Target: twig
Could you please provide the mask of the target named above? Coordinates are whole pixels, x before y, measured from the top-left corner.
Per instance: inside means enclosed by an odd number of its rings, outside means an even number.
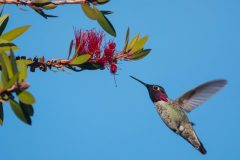
[[[5,98],[4,100],[2,96],[7,94],[8,95],[14,92],[18,91],[22,91],[28,88],[29,86],[30,85],[26,82],[21,82],[23,83],[15,83],[11,88],[4,90],[0,91],[0,103],[1,103],[5,102]]]
[[[3,4],[12,4],[21,5],[34,6],[35,4],[34,5],[34,0],[24,0],[26,1],[22,0],[0,0],[0,3]],[[58,0],[50,2],[51,4],[58,5],[73,4],[82,4],[87,3],[87,0]]]

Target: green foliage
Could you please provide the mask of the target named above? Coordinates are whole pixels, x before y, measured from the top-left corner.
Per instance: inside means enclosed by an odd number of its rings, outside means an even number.
[[[10,51],[10,49],[14,50],[18,50],[19,48],[13,43],[3,39],[0,37],[0,45],[1,51]]]
[[[5,39],[3,40],[11,41],[15,39],[21,35],[27,30],[28,30],[30,26],[28,25],[26,26],[24,26],[16,28],[2,35],[1,36],[0,38]]]
[[[31,120],[29,116],[27,115],[26,114],[22,108],[20,104],[13,99],[11,99],[10,100],[9,99],[10,105],[13,111],[18,118],[22,121],[30,125],[31,125]]]
[[[9,14],[7,14],[5,15],[0,17],[0,36],[2,34],[8,22],[9,18]]]
[[[96,20],[105,31],[111,35],[115,37],[116,37],[116,32],[113,26],[110,22],[106,17],[105,15],[113,13],[110,11],[99,11],[95,6],[91,7],[89,3],[84,3],[86,4],[81,4],[82,9],[85,14],[88,18],[92,20]],[[98,3],[106,3],[109,1],[103,0],[100,2]]]
[[[92,7],[91,8],[89,4],[82,4],[81,6],[83,11],[87,17],[93,20],[97,20],[97,15]]]
[[[71,60],[70,65],[80,65],[87,62],[91,57],[91,55],[89,54],[85,54],[83,55],[77,56]]]
[[[142,38],[136,42],[131,51],[131,52],[135,52],[138,51],[143,48],[148,39],[148,36],[146,36]]]
[[[140,36],[140,34],[136,35],[130,42],[131,43],[128,43],[126,50],[126,52],[130,51],[134,46],[137,41],[139,40]]]
[[[130,29],[128,28],[126,35],[125,43],[123,51],[129,55],[125,58],[131,60],[139,60],[143,58],[148,55],[151,51],[151,49],[144,49],[144,45],[145,45],[148,39],[148,36],[144,36],[143,38],[140,38],[140,34],[138,34],[132,38],[133,39],[129,42]]]
[[[31,105],[35,103],[35,99],[31,93],[26,91],[23,91],[21,92],[17,95],[20,101],[24,103],[24,104]]]
[[[124,49],[122,50],[126,51],[128,46],[129,38],[130,32],[130,28],[128,27],[126,35]]]
[[[0,103],[0,125],[4,124],[3,123],[4,115],[3,110],[3,106],[1,102]]]
[[[104,4],[109,2],[111,0],[97,0],[98,4]]]
[[[8,32],[3,34],[4,30],[5,29],[8,22],[9,16],[9,14],[7,14],[0,17],[0,47],[1,51],[5,51],[6,52],[12,50],[10,49],[14,50],[18,50],[19,48],[13,43],[11,41],[22,35],[30,26],[24,26],[16,28]]]
[[[145,50],[141,50],[135,53],[128,57],[128,59],[133,60],[139,60],[143,58],[149,54],[151,50],[152,49],[147,49]]]
[[[20,82],[20,83],[25,81],[27,78],[27,63],[24,61],[21,60],[16,62],[19,62],[17,63],[19,68],[19,77],[18,82]]]
[[[35,103],[35,99],[34,97],[30,92],[26,91],[27,87],[19,87],[21,88],[16,87],[17,86],[21,86],[26,79],[27,77],[27,67],[28,61],[26,60],[22,60],[18,61],[18,65],[13,52],[11,50],[10,56],[9,56],[4,52],[0,52],[0,56],[1,72],[2,81],[0,83],[0,124],[2,124],[3,120],[3,115],[2,102],[7,101],[9,101],[13,111],[18,118],[24,122],[28,124],[31,124],[31,120],[30,116],[34,115],[33,114],[33,109],[31,105]],[[14,98],[13,93],[15,93],[20,101],[18,103]],[[11,89],[15,84],[15,89]]]

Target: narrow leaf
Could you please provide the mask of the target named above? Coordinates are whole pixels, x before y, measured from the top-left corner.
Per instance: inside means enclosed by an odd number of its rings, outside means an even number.
[[[128,27],[125,40],[125,45],[123,50],[126,52],[126,49],[128,45],[130,32],[130,28]]]
[[[34,0],[34,4],[40,4],[38,5],[42,4],[42,5],[47,3],[51,3],[50,0]],[[42,7],[42,6],[41,5],[41,7]]]
[[[4,117],[3,106],[1,102],[0,103],[0,125],[4,124],[3,123]]]
[[[19,74],[17,72],[6,84],[5,86],[4,84],[4,89],[8,89],[12,87],[18,80],[18,78]]]
[[[11,41],[15,39],[21,35],[27,30],[29,30],[27,29],[31,26],[30,25],[26,25],[26,26],[19,27],[12,30],[2,35],[1,34],[1,38],[7,40],[7,41]]]
[[[131,51],[132,52],[134,53],[135,52],[143,48],[148,39],[148,36],[144,36],[144,37],[137,41],[133,47]]]
[[[28,105],[23,103],[20,101],[19,103],[22,108],[24,113],[29,116],[33,116],[34,112],[33,106],[32,105]]]
[[[17,103],[14,99],[10,99],[10,101],[9,99],[10,105],[13,111],[18,118],[24,122],[30,125],[31,125],[31,119],[24,114],[23,110],[19,104],[20,103]]]
[[[96,13],[94,9],[89,6],[89,4],[84,3],[86,4],[81,4],[82,9],[86,16],[91,19],[94,20],[96,20],[98,18]]]
[[[45,13],[42,9],[38,8],[36,9],[30,6],[33,10],[46,19],[49,17],[56,18],[54,17],[59,17],[54,15],[49,15]]]
[[[31,60],[25,59],[21,59],[16,61],[17,65],[20,65],[21,63],[27,65],[32,64],[34,62]]]
[[[0,38],[0,50],[2,51],[6,51],[4,52],[10,51],[10,49],[14,50],[18,50],[19,49],[15,44],[4,39]]]
[[[71,60],[70,65],[79,65],[87,62],[91,57],[91,55],[89,54],[83,54],[85,55],[78,56]]]
[[[72,52],[73,44],[73,40],[71,40],[69,48],[69,50],[67,59],[69,60],[70,57]]]
[[[106,32],[115,37],[116,37],[116,33],[114,28],[107,18],[101,13],[103,12],[101,12],[94,6],[95,13],[97,14],[97,20],[100,25]]]
[[[13,52],[11,48],[10,50],[10,57],[11,63],[13,74],[19,73],[18,72],[17,65],[15,57]]]
[[[24,103],[24,104],[31,105],[35,103],[35,98],[34,97],[30,92],[26,91],[23,91],[21,92],[17,95],[20,101]]]
[[[111,0],[97,0],[98,4],[104,4],[109,2]]]
[[[132,39],[128,45],[127,46],[126,52],[127,50],[127,52],[132,49],[135,44],[139,39],[140,38],[140,34],[137,35],[133,38]]]
[[[18,64],[19,68],[19,79],[18,80],[20,83],[23,82],[27,79],[27,66],[25,62],[24,61],[20,61],[18,62],[17,60],[17,62],[19,65]]]
[[[55,4],[51,3],[46,5],[45,5],[42,7],[43,9],[48,10],[55,9],[57,6]]]
[[[111,11],[101,10],[102,14],[104,15],[108,15],[114,13]]]
[[[3,5],[0,11],[0,16],[1,18],[5,5]]]
[[[2,34],[8,22],[9,16],[9,14],[7,14],[5,15],[0,17],[0,36]]]
[[[3,85],[3,88],[7,85],[9,78],[7,69],[3,56],[4,53],[2,52],[0,52],[0,56],[1,70],[1,77]]]
[[[8,56],[5,52],[2,52],[0,53],[3,59],[2,61],[5,63],[8,75],[8,77],[10,80],[13,76],[12,66],[10,60]]]
[[[139,60],[143,58],[149,54],[151,50],[152,49],[145,49],[147,50],[143,50],[136,53],[128,57],[128,59],[133,60]]]

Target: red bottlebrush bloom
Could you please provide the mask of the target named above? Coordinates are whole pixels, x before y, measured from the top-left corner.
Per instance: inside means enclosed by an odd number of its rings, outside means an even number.
[[[93,29],[91,30],[81,31],[75,31],[75,51],[79,54],[77,55],[86,54],[90,54],[94,56],[92,57],[100,57],[101,48],[101,44],[104,36],[104,33],[102,32],[97,32]]]
[[[117,71],[117,65],[115,63],[111,63],[113,64],[110,64],[110,69],[111,73],[115,74]]]
[[[107,45],[105,45],[104,52],[102,56],[97,62],[99,64],[104,66],[108,65],[110,68],[110,64],[114,62],[115,61],[117,61],[114,57],[116,45],[113,41],[109,41]]]
[[[115,50],[116,44],[114,42],[110,41],[109,42],[105,48],[104,51],[104,56],[109,57],[113,57]]]
[[[117,71],[117,60],[115,57],[116,42],[110,41],[102,48],[100,47],[104,46],[102,44],[104,36],[105,36],[103,32],[96,32],[93,28],[92,30],[88,30],[84,31],[80,30],[81,31],[75,31],[75,53],[79,54],[77,55],[89,54],[92,56],[91,57],[88,62],[91,63],[96,63],[102,66],[103,67],[107,67],[109,68],[111,73],[115,74]],[[103,53],[100,52],[104,51],[103,52]]]
[[[87,32],[88,34],[88,49],[89,53],[94,53],[96,57],[96,58],[100,58],[100,55],[101,49],[100,49],[104,34],[101,32],[99,32],[99,33],[94,30],[91,30]]]

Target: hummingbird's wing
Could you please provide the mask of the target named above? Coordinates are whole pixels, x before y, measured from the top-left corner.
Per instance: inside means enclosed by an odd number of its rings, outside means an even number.
[[[214,80],[205,83],[187,92],[180,97],[176,100],[173,102],[182,109],[187,112],[190,112],[195,108],[204,102],[226,85],[227,81],[225,80]]]

